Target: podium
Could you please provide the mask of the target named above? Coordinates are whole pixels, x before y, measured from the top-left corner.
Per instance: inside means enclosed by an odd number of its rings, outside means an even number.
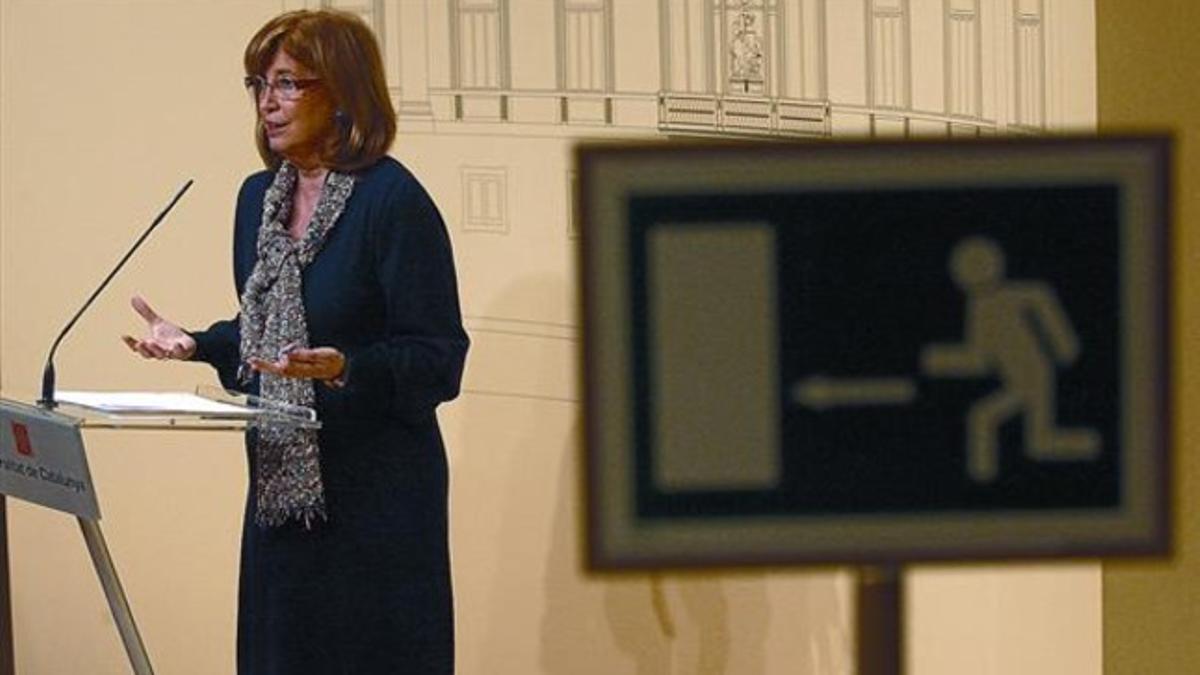
[[[153,670],[100,525],[100,511],[85,452],[84,431],[98,429],[125,431],[168,430],[239,431],[266,424],[315,429],[321,426],[312,409],[201,386],[195,393],[60,392],[54,410],[0,397],[0,493],[70,514],[76,518],[131,665],[137,675],[152,675]],[[0,583],[7,596],[7,569]],[[10,634],[0,640],[11,640]]]

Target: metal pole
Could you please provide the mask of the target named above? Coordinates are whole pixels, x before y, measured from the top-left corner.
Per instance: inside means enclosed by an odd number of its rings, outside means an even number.
[[[7,519],[7,506],[5,497],[0,494],[0,675],[13,675],[15,667],[14,644],[13,640],[8,550]]]
[[[102,585],[113,617],[129,658],[135,675],[153,675],[153,670],[130,608],[105,542],[98,521],[77,517],[93,563]]]
[[[897,565],[866,566],[859,569],[857,588],[857,659],[859,675],[904,675],[904,648],[903,614],[904,608],[902,568]]]

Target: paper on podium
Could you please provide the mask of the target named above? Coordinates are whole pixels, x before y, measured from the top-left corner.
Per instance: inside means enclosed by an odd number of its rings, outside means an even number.
[[[311,408],[202,385],[194,392],[82,391],[59,391],[56,396],[56,402],[83,413],[84,426],[95,428],[147,428],[239,429],[266,422],[311,429],[321,428],[315,411]]]
[[[195,394],[179,392],[58,391],[55,398],[60,402],[108,413],[121,414],[223,416],[253,418],[260,414],[258,410],[212,400]]]

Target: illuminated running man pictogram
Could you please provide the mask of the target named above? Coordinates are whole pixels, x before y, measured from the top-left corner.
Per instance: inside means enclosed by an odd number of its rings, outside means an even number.
[[[926,346],[921,355],[921,368],[927,376],[961,378],[994,375],[1000,379],[1002,388],[972,405],[968,413],[966,437],[968,473],[974,481],[985,483],[995,480],[998,470],[998,432],[1001,425],[1018,414],[1024,416],[1024,454],[1035,460],[1051,461],[1095,459],[1101,449],[1100,436],[1094,429],[1057,427],[1056,420],[1057,367],[1074,363],[1080,355],[1079,341],[1053,289],[1042,282],[1005,280],[1005,255],[996,243],[985,237],[970,237],[958,243],[950,255],[949,273],[966,295],[966,314],[963,343]]]

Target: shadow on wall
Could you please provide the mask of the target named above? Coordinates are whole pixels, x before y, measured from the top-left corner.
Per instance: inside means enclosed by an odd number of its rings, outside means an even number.
[[[542,664],[544,673],[606,673],[602,658],[591,660],[569,645],[599,645],[615,651],[636,675],[670,675],[677,673],[704,675],[765,675],[766,647],[769,607],[764,574],[680,573],[614,573],[593,575],[583,571],[583,496],[580,490],[581,422],[577,418],[574,431],[562,453],[546,577],[546,605],[542,620]]]
[[[849,675],[855,671],[851,649],[852,645],[850,596],[845,585],[839,586],[838,578],[845,582],[847,578],[845,572],[826,572],[818,574],[807,574],[797,578],[797,594],[791,598],[795,605],[794,624],[803,631],[803,640],[798,641],[802,651],[796,657],[796,672],[815,675],[838,674]]]

